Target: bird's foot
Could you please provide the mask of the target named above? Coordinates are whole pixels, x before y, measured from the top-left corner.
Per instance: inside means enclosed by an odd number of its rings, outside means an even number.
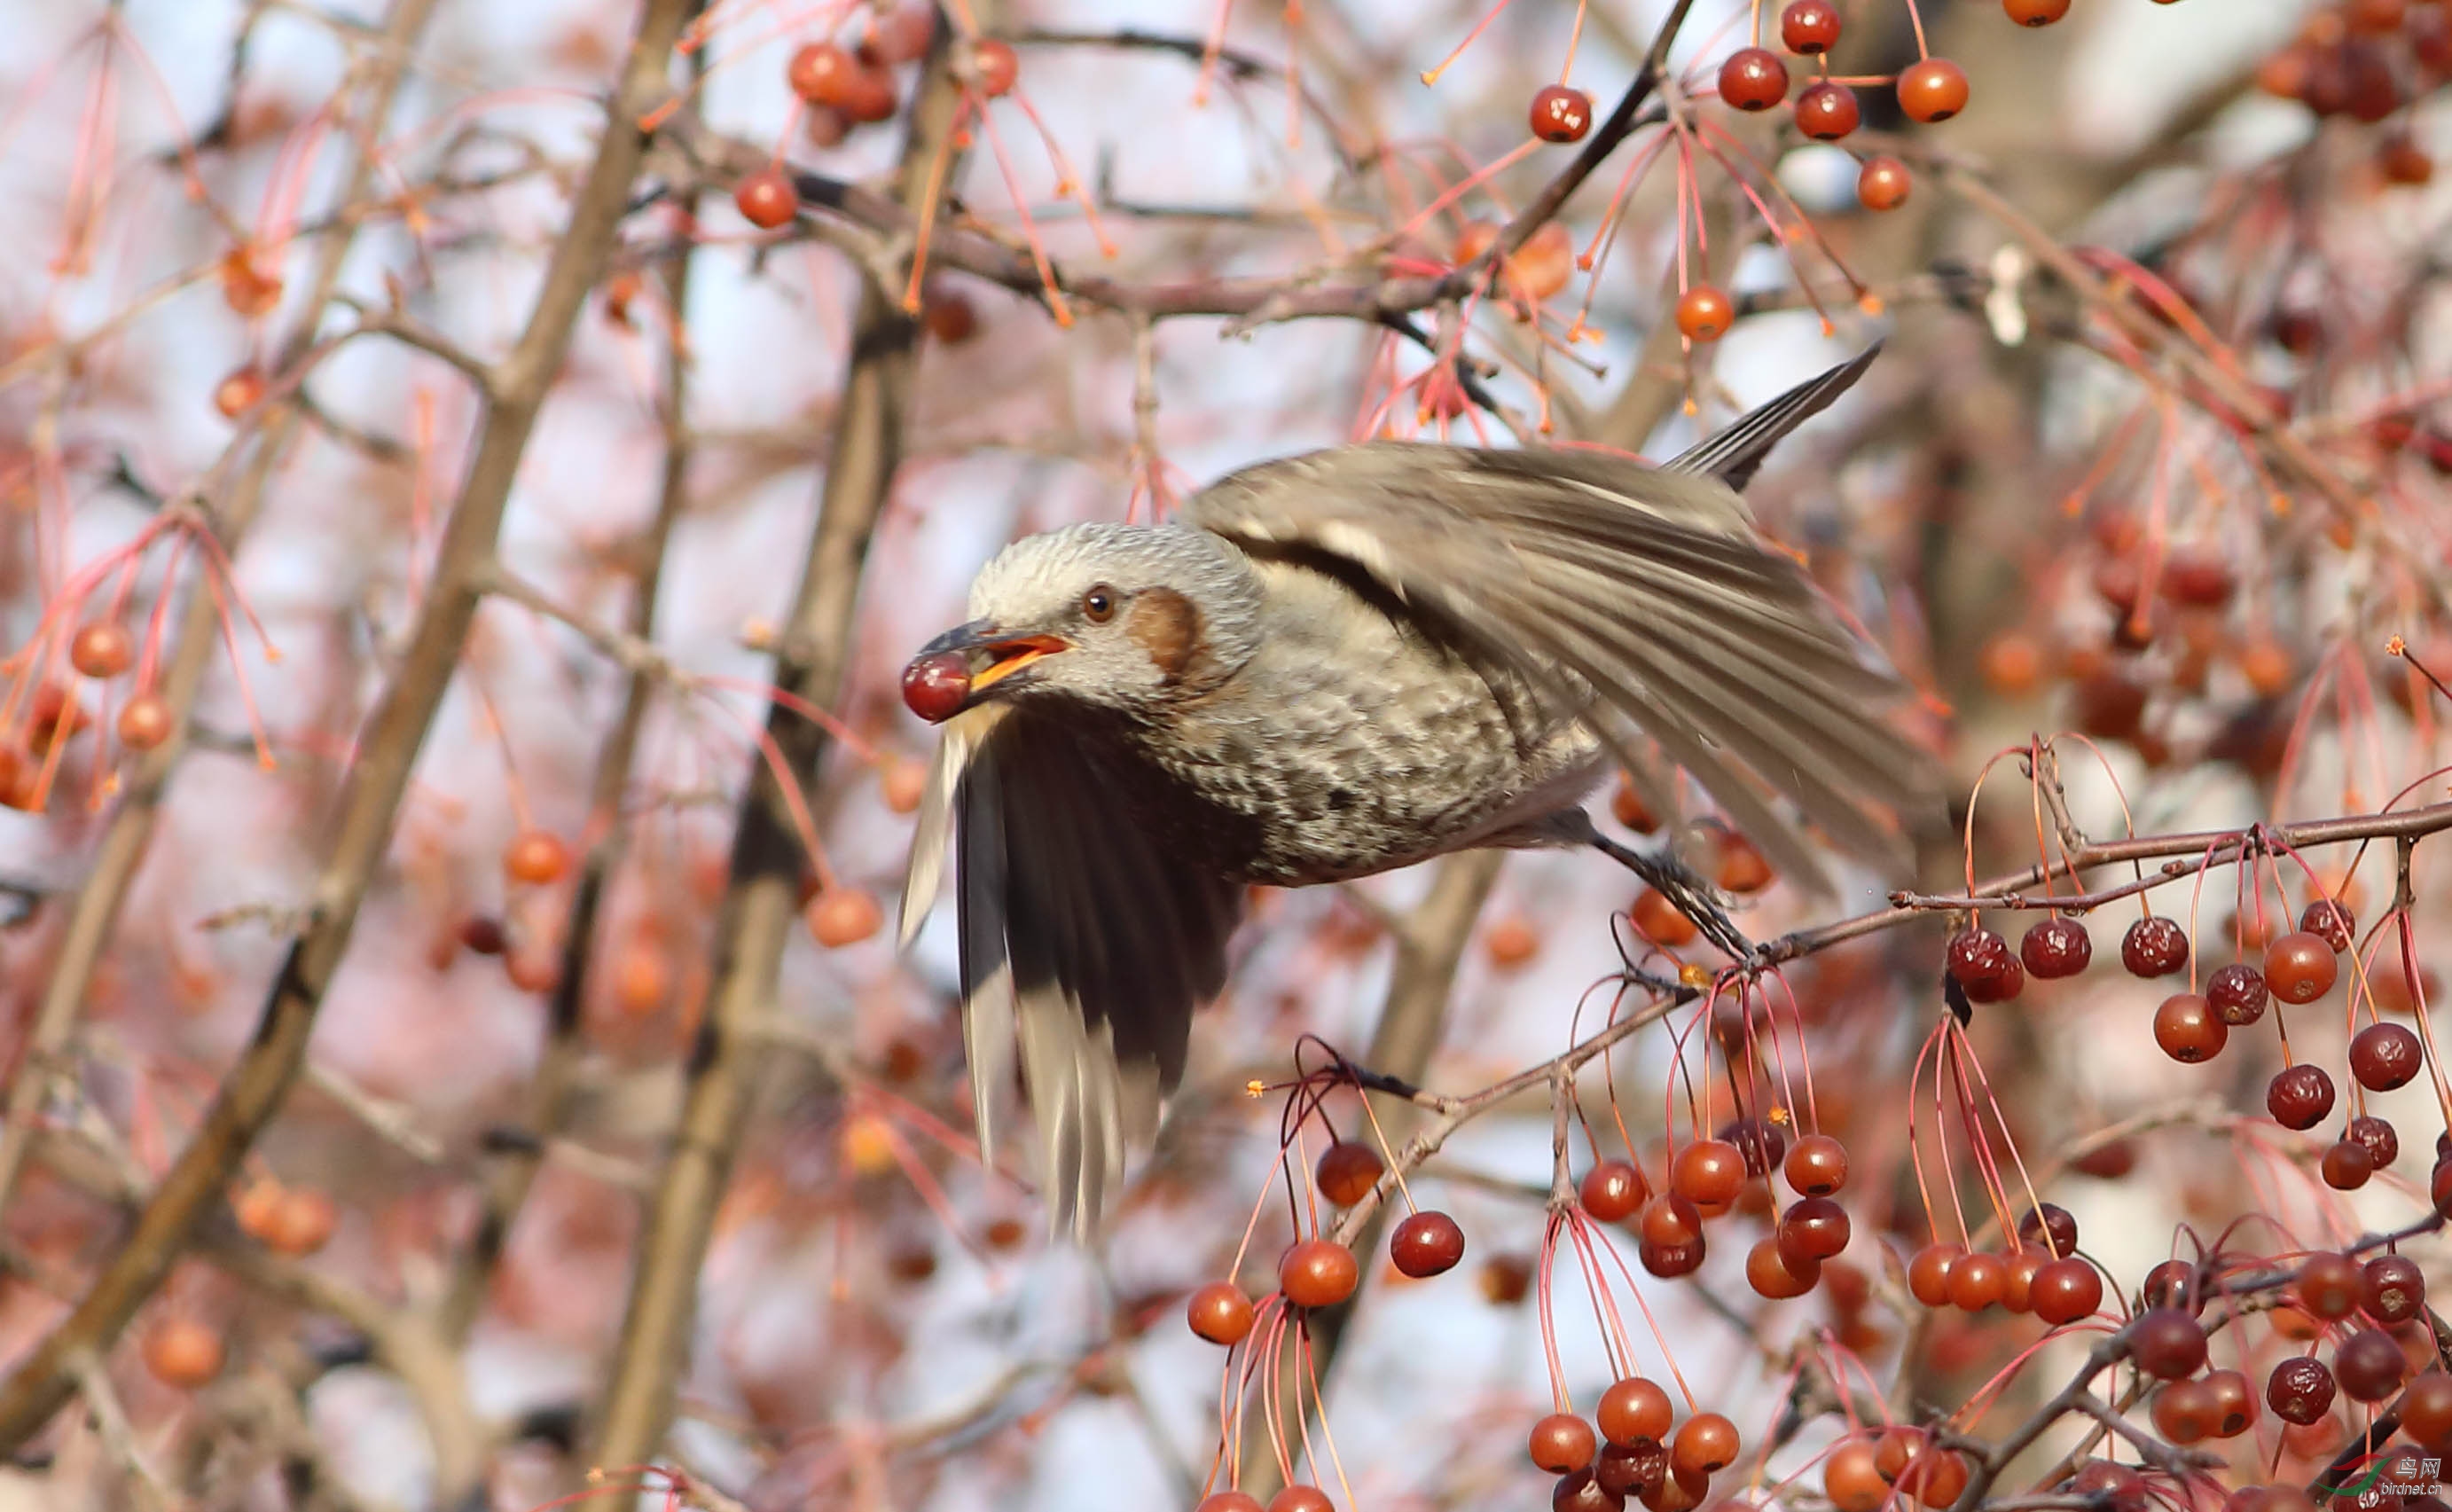
[[[1738,929],[1711,887],[1675,857],[1668,854],[1649,855],[1595,833],[1590,843],[1661,893],[1671,905],[1695,925],[1704,937],[1741,965],[1753,961],[1758,947]]]

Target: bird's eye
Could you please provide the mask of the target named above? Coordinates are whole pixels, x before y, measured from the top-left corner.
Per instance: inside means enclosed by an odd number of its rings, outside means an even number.
[[[1083,596],[1081,607],[1084,616],[1093,623],[1102,624],[1111,620],[1116,612],[1119,596],[1116,589],[1103,584],[1092,587]]]

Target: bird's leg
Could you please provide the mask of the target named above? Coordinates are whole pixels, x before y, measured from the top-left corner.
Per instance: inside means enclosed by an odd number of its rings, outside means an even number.
[[[1593,830],[1587,842],[1630,870],[1658,891],[1695,925],[1708,940],[1741,965],[1750,961],[1757,947],[1739,931],[1708,885],[1671,854],[1646,855]]]

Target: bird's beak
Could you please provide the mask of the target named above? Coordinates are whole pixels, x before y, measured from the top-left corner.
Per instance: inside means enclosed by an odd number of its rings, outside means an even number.
[[[976,620],[951,629],[921,647],[905,673],[906,701],[912,699],[913,676],[923,668],[946,668],[945,683],[962,678],[957,706],[922,708],[924,695],[912,706],[935,722],[976,704],[989,688],[1047,656],[1071,648],[1071,643],[1060,636],[1043,633],[1008,634],[987,620]]]

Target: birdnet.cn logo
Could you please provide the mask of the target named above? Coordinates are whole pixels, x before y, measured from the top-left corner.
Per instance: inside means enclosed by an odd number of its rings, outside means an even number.
[[[2439,1456],[2421,1456],[2403,1451],[2378,1451],[2341,1466],[2312,1488],[2321,1497],[2348,1497],[2361,1508],[2378,1507],[2388,1500],[2414,1497],[2442,1497],[2445,1489],[2442,1480],[2442,1459]]]

